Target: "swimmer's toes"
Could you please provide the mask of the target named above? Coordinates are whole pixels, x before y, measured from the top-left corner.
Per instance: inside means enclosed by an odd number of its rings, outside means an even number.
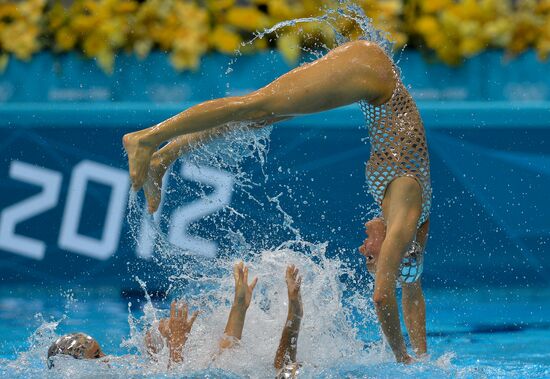
[[[125,134],[122,138],[122,143],[124,148],[127,153],[128,151],[128,146],[130,138],[129,134]]]
[[[160,199],[152,198],[147,201],[148,203],[148,212],[151,214],[155,213],[158,209],[160,201],[158,200]]]
[[[141,178],[145,175],[141,172],[143,171],[141,167],[137,163],[130,152],[128,152],[128,156],[129,172],[132,185],[132,189],[137,192],[143,185],[144,180]]]
[[[132,189],[137,192],[138,191],[142,188],[143,184],[139,183],[141,182],[140,177],[139,171],[136,169],[132,169],[131,167],[130,172],[130,176],[132,184]]]

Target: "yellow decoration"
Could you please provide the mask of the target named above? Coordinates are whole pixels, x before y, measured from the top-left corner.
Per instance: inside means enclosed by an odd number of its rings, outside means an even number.
[[[234,53],[239,47],[242,41],[240,36],[227,26],[219,25],[214,28],[210,35],[211,46],[217,50],[223,53],[230,54]]]
[[[278,48],[280,52],[281,52],[287,63],[292,64],[296,63],[301,53],[300,44],[300,38],[298,34],[291,32],[287,32],[278,38],[277,43]]]
[[[242,29],[246,31],[253,32],[259,30],[265,29],[270,25],[270,21],[268,17],[262,12],[256,8],[252,7],[234,7],[229,10],[226,15],[227,23]]]
[[[450,6],[452,2],[452,0],[422,0],[420,1],[419,1],[421,8],[425,13],[433,13],[441,11]]]
[[[39,51],[42,47],[39,41],[39,37],[43,32],[41,22],[46,2],[45,0],[29,0],[16,3],[4,3],[0,4],[0,53],[10,53],[23,60],[29,60],[34,53]]]
[[[74,48],[77,41],[77,37],[75,33],[68,27],[61,27],[55,35],[55,40],[56,48],[61,51],[68,51]]]
[[[325,8],[335,8],[341,3],[336,0],[75,0],[67,7],[59,0],[34,0],[0,1],[0,69],[5,68],[10,57],[27,60],[43,49],[63,52],[76,50],[93,59],[107,72],[112,72],[117,54],[121,51],[130,51],[144,59],[153,49],[169,52],[172,64],[178,69],[198,69],[201,57],[209,50],[232,55],[237,49],[243,53],[250,53],[276,46],[288,62],[296,62],[304,48],[331,48],[335,42],[335,31],[324,22],[302,23],[248,44],[255,32],[263,30],[285,20],[323,15]],[[387,33],[387,38],[395,42],[396,49],[408,44],[433,52],[436,57],[449,64],[455,64],[491,48],[503,49],[513,56],[533,47],[542,60],[550,56],[550,0],[351,0],[371,18],[375,27]],[[338,32],[350,39],[360,38],[362,32],[354,20],[333,14]]]
[[[235,5],[235,0],[207,0],[206,3],[209,10],[214,12],[219,11],[225,10],[230,8]]]
[[[0,57],[0,72],[4,72],[9,62],[9,55],[7,54],[1,54]]]

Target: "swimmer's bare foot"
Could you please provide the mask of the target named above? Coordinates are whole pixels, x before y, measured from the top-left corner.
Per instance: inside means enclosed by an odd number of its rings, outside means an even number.
[[[299,270],[293,265],[288,265],[286,272],[286,280],[288,292],[289,306],[289,313],[295,316],[302,317],[303,315],[303,305],[301,295],[301,288],[302,278],[299,274]]]
[[[152,157],[150,163],[147,178],[143,186],[144,193],[147,201],[148,208],[148,212],[152,214],[157,211],[161,200],[163,178],[167,170],[168,166],[163,163],[156,153]]]
[[[123,136],[123,144],[128,156],[129,170],[133,190],[138,191],[143,185],[147,177],[151,157],[156,149],[156,147],[148,143],[147,142],[144,137],[148,131],[147,129],[127,134]]]

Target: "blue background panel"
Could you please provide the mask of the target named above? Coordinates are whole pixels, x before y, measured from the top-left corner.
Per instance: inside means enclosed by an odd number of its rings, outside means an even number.
[[[547,129],[495,128],[489,130],[440,128],[432,130],[428,127],[434,194],[430,240],[426,260],[425,281],[428,286],[455,285],[517,285],[547,283],[549,267],[547,250],[550,231],[545,189],[550,185],[550,147],[544,143],[550,133]],[[43,260],[30,259],[3,248],[0,255],[2,281],[52,283],[70,280],[83,283],[126,283],[137,273],[128,270],[128,262],[138,262],[139,270],[153,270],[156,264],[140,259],[128,232],[125,214],[120,217],[120,238],[115,252],[106,260],[95,259],[60,246],[59,237],[72,181],[78,164],[86,162],[119,170],[120,175],[126,175],[126,164],[119,141],[128,128],[42,128],[0,129],[2,143],[1,147],[0,184],[4,195],[0,200],[1,211],[40,192],[39,187],[10,178],[10,165],[16,160],[59,173],[63,178],[58,198],[52,208],[17,224],[16,233],[45,242],[47,246]],[[281,197],[282,207],[292,216],[305,239],[318,242],[329,241],[329,253],[346,257],[360,265],[363,261],[355,252],[364,237],[363,226],[373,199],[365,192],[364,165],[370,150],[361,140],[367,134],[364,129],[303,127],[281,124],[274,129],[265,170],[270,181],[254,192],[258,198],[287,186],[301,194],[298,198]],[[105,232],[106,207],[114,189],[91,180],[87,186],[78,223],[78,233],[98,239]],[[252,219],[278,218],[280,214],[267,212],[248,201],[235,188],[231,205],[245,209]],[[218,233],[216,225],[202,226],[198,233],[228,249],[222,233]],[[275,246],[289,235],[279,234],[270,241],[250,240],[259,247]],[[260,172],[259,164],[246,164],[245,170]],[[166,206],[162,213],[169,216],[174,210]],[[187,197],[184,202],[197,200]]]
[[[199,71],[176,72],[171,66],[167,55],[159,52],[153,53],[143,61],[134,56],[122,54],[117,57],[114,72],[110,75],[104,74],[93,60],[87,60],[74,53],[56,55],[41,53],[27,63],[12,59],[0,79],[0,103],[43,102],[140,102],[154,104],[204,100],[231,94],[239,94],[261,87],[291,68],[277,52],[271,51],[237,58],[216,54],[208,54],[202,59]],[[395,57],[406,83],[412,85],[411,91],[417,101],[471,101],[550,102],[550,63],[540,61],[532,50],[513,58],[496,51],[486,52],[470,59],[458,67],[450,67],[441,63],[428,61],[425,56],[416,51],[407,50],[397,53]]]
[[[0,82],[0,187],[4,196],[0,197],[0,276],[3,282],[26,282],[48,284],[70,281],[86,284],[133,285],[133,274],[160,280],[157,266],[137,251],[127,223],[128,180],[125,160],[120,143],[123,134],[158,122],[202,100],[258,88],[289,68],[276,52],[232,60],[226,56],[205,57],[200,73],[175,73],[164,54],[154,54],[144,61],[120,55],[113,76],[106,76],[92,63],[73,54],[58,56],[42,54],[30,63],[11,61]],[[399,58],[406,84],[412,84],[428,133],[434,192],[431,229],[424,277],[427,286],[520,285],[549,284],[550,264],[547,251],[550,236],[549,207],[546,196],[550,183],[550,79],[542,73],[549,68],[529,53],[504,64],[502,54],[486,53],[455,69],[426,63],[419,54],[406,51]],[[362,115],[356,105],[316,115],[297,118],[276,126],[272,132],[268,159],[263,169],[270,180],[251,191],[259,199],[282,192],[281,205],[293,218],[305,239],[316,242],[329,241],[329,253],[347,258],[352,264],[364,265],[355,250],[364,237],[363,226],[374,203],[365,188],[364,165],[369,155]],[[230,205],[244,211],[257,225],[249,233],[249,241],[257,250],[276,245],[290,237],[283,231],[273,232],[269,241],[263,238],[262,228],[281,220],[281,213],[254,205],[236,186],[232,188]],[[218,253],[234,253],[234,246],[220,230],[214,216],[192,222],[187,231],[217,244]],[[162,211],[169,220],[177,207],[188,206],[198,199],[176,187],[172,200]],[[34,239],[43,255],[31,257],[23,254],[25,237]],[[25,206],[27,214],[17,213],[18,205],[39,195],[38,210]],[[255,177],[263,174],[259,164],[245,161],[243,169]],[[8,239],[14,234],[23,237],[23,243],[13,242]],[[174,167],[175,176],[181,178],[181,162]],[[16,178],[29,169],[30,180]],[[195,180],[186,180],[186,186],[198,186]],[[289,189],[300,196],[288,197]],[[117,199],[118,209],[109,199]],[[165,231],[170,222],[160,225]]]

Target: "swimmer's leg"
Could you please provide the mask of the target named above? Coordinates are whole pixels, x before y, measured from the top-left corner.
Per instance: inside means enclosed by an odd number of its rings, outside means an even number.
[[[192,133],[182,135],[171,140],[164,146],[152,155],[146,180],[143,187],[148,206],[148,211],[153,214],[158,208],[161,200],[162,184],[162,180],[167,169],[181,156],[187,153],[200,144],[207,143],[222,136],[230,130],[230,126],[220,126],[205,131]],[[282,117],[273,119],[271,123],[279,122],[286,119]],[[252,124],[251,127],[260,127],[265,125],[256,125]]]
[[[181,135],[207,130],[234,122],[249,122],[270,123],[274,118],[287,117],[324,111],[364,100],[377,104],[383,103],[390,97],[396,84],[391,61],[378,45],[365,41],[354,41],[336,48],[314,62],[299,67],[287,73],[261,89],[244,96],[230,97],[204,102],[192,107],[153,127],[125,135],[123,139],[124,146],[128,154],[130,174],[134,190],[139,190],[145,182],[151,157],[160,144]]]
[[[402,305],[404,318],[411,344],[416,355],[421,356],[427,354],[426,331],[426,315],[425,302],[420,279],[413,283],[402,283]]]
[[[199,132],[181,136],[174,139],[169,142],[162,148],[156,151],[151,158],[146,180],[143,186],[144,192],[147,202],[149,212],[154,213],[158,208],[161,200],[162,186],[162,181],[166,171],[178,157],[186,153],[195,145],[214,139],[219,135],[224,134],[220,127],[204,132]]]
[[[281,370],[284,366],[293,365],[295,371],[297,368],[297,344],[301,322],[303,315],[303,306],[300,292],[302,279],[297,268],[293,265],[289,265],[286,271],[286,280],[288,292],[288,313],[274,361],[274,366],[277,370]]]
[[[379,320],[385,336],[392,349],[397,361],[408,363],[412,358],[408,355],[399,320],[398,307],[395,294],[399,268],[403,257],[414,238],[416,232],[417,224],[421,214],[421,203],[422,199],[420,186],[416,180],[408,177],[400,177],[393,180],[388,186],[382,205],[383,215],[386,222],[386,236],[382,245],[376,272],[374,300]]]

